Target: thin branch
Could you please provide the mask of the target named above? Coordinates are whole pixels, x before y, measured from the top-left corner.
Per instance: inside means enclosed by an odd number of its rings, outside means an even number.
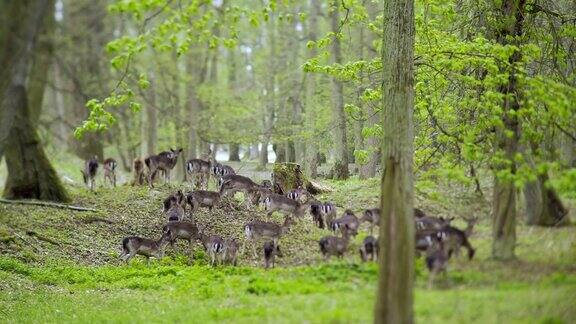
[[[97,209],[81,207],[77,206],[70,205],[43,201],[29,200],[14,200],[0,199],[0,203],[11,204],[35,205],[39,206],[56,208],[69,209],[79,211],[85,211],[98,212]]]

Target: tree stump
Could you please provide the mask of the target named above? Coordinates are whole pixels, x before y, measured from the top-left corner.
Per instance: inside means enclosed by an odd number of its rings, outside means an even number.
[[[291,190],[295,189],[299,187],[303,188],[313,195],[332,190],[330,188],[320,185],[307,178],[304,174],[299,164],[286,162],[284,163],[275,163],[273,167],[272,178],[274,191],[280,194],[284,194]]]

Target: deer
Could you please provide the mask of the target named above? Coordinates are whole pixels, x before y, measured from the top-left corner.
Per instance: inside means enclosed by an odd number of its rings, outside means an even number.
[[[146,158],[144,161],[149,171],[148,180],[150,188],[153,188],[153,181],[158,171],[163,171],[165,183],[170,183],[170,172],[174,167],[176,165],[179,154],[182,152],[182,148],[176,150],[172,149],[169,151],[164,151],[156,155],[152,155]]]
[[[178,191],[176,194],[172,195],[168,198],[168,204],[165,200],[164,206],[168,222],[175,221],[182,221],[184,217],[185,211],[182,205],[183,203],[183,195],[181,191]],[[166,206],[168,208],[166,211]]]
[[[261,238],[269,238],[273,240],[276,246],[281,237],[289,231],[291,226],[295,224],[294,220],[290,217],[286,217],[282,225],[272,222],[257,221],[253,221],[246,224],[244,228],[245,232],[246,240],[243,246],[242,254],[244,254],[244,248],[248,245],[248,241],[255,241]],[[256,245],[252,244],[254,257],[256,257],[256,251],[255,246]]]
[[[185,197],[181,190],[178,190],[177,192],[168,196],[163,202],[163,212],[167,212],[174,204],[177,204],[184,208],[186,205]]]
[[[431,289],[436,276],[441,273],[446,276],[447,272],[447,268],[449,259],[449,255],[445,249],[444,245],[441,241],[437,241],[432,244],[427,248],[426,253],[426,265],[430,273],[428,283],[428,289]]]
[[[234,266],[237,266],[238,246],[238,240],[235,238],[231,238],[226,240],[225,239],[224,246],[225,244],[224,258],[224,262],[228,264],[230,264]]]
[[[372,235],[374,226],[379,226],[380,214],[380,208],[374,208],[370,209],[366,209],[363,213],[363,215],[360,220],[361,224],[363,222],[368,222],[370,225],[370,235],[371,233]]]
[[[266,242],[265,242],[263,247],[264,255],[264,265],[265,269],[271,268],[270,267],[270,265],[273,269],[275,266],[275,258],[276,256],[280,257],[284,257],[280,249],[280,246],[274,243],[274,241],[268,241]]]
[[[450,224],[451,221],[454,220],[454,217],[447,218],[441,217],[428,216],[425,216],[415,219],[415,226],[417,231],[425,230],[430,229],[440,229]]]
[[[320,206],[321,210],[321,211],[324,216],[324,220],[327,227],[331,229],[333,221],[336,217],[336,208],[334,204],[330,202],[326,202]]]
[[[268,219],[276,211],[277,211],[287,216],[293,216],[297,218],[301,219],[311,205],[311,203],[302,203],[279,194],[272,193],[265,198],[264,203],[265,209],[267,212]]]
[[[191,176],[193,184],[196,188],[207,189],[208,185],[208,181],[211,170],[211,165],[212,165],[211,161],[207,161],[200,159],[191,159],[186,162],[186,167],[187,173]]]
[[[131,186],[139,185],[143,185],[146,180],[145,181],[146,178],[144,172],[144,164],[140,158],[137,158],[133,160],[133,178],[131,184]]]
[[[128,264],[131,258],[132,258],[136,255],[144,255],[147,259],[147,265],[151,264],[150,263],[150,257],[154,257],[158,259],[163,258],[164,254],[164,250],[170,239],[169,238],[171,234],[170,234],[169,230],[162,235],[160,239],[156,241],[151,239],[134,236],[124,238],[122,242],[122,253],[119,257]]]
[[[199,240],[199,230],[196,224],[191,222],[185,221],[173,221],[166,224],[163,228],[163,233],[168,235],[169,241],[172,247],[174,245],[175,241],[179,239],[188,241],[188,248],[189,256],[192,257],[192,249],[194,241]]]
[[[103,163],[104,175],[104,182],[105,184],[107,179],[113,187],[116,187],[116,175],[115,171],[117,166],[117,163],[115,159],[111,158],[106,158]]]
[[[259,185],[257,186],[252,188],[247,191],[248,197],[249,200],[252,206],[257,206],[264,203],[265,199],[269,196],[275,192],[272,191],[268,188],[261,186],[263,185]]]
[[[331,236],[325,236],[318,241],[320,250],[326,261],[328,261],[331,256],[337,256],[340,258],[342,258],[347,249],[348,245],[348,240],[349,242],[348,236],[343,237]]]
[[[472,233],[473,228],[478,219],[474,218],[466,219],[468,224],[466,230],[461,230],[453,226],[449,225],[444,226],[440,231],[444,237],[443,242],[445,246],[444,246],[450,258],[454,254],[458,256],[462,247],[466,248],[468,253],[468,259],[472,260],[475,254],[475,250],[470,243],[468,239],[468,233]]]
[[[322,211],[322,206],[323,206],[321,202],[313,202],[310,206],[310,213],[312,216],[313,221],[316,226],[321,229],[324,229],[325,227],[324,215]]]
[[[425,212],[418,208],[414,208],[414,215],[415,219],[418,219],[426,216]]]
[[[378,257],[379,246],[378,239],[370,235],[365,238],[364,239],[362,244],[359,249],[360,256],[362,261],[365,262],[369,260],[374,261],[376,261]]]
[[[253,188],[259,186],[249,178],[244,176],[234,174],[230,174],[224,176],[220,178],[219,184],[221,197],[232,196],[239,191],[245,192],[246,197],[249,190]]]
[[[331,229],[335,232],[339,230],[343,237],[348,236],[354,236],[358,234],[359,225],[360,223],[358,219],[350,209],[346,209],[343,216],[333,221],[331,225]]]
[[[82,169],[81,171],[83,178],[84,183],[90,188],[90,190],[94,191],[95,187],[95,180],[97,172],[99,165],[98,161],[97,156],[94,156],[94,157],[86,161],[85,164],[83,171]]]
[[[287,193],[286,192],[286,197],[287,197],[291,199],[302,203],[307,202],[310,198],[310,193],[301,187],[303,186],[299,186],[295,189],[291,190]]]
[[[211,212],[213,208],[218,206],[220,202],[220,192],[200,190],[188,192],[186,196],[186,202],[190,205],[192,213],[194,213],[201,207],[208,207]]]
[[[224,260],[225,247],[225,243],[223,239],[219,236],[215,235],[208,235],[204,234],[202,230],[200,230],[198,236],[198,237],[202,244],[205,250],[208,254],[211,260],[211,266],[216,266],[219,261],[221,265]]]
[[[236,174],[235,170],[231,167],[230,166],[221,164],[221,163],[216,162],[212,164],[211,170],[212,174],[216,180],[226,175],[232,175]]]

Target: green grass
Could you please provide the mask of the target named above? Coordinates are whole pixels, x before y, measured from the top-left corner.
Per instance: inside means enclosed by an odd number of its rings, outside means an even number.
[[[159,186],[154,190],[124,186],[115,189],[99,187],[95,194],[78,185],[79,175],[76,164],[64,163],[58,167],[62,175],[69,175],[77,184],[67,184],[75,205],[95,207],[99,213],[85,213],[41,207],[0,204],[0,323],[123,322],[148,322],[313,323],[365,323],[371,321],[377,282],[377,265],[361,264],[356,251],[367,230],[365,225],[344,259],[325,263],[319,254],[316,240],[329,233],[312,227],[310,219],[299,222],[281,242],[285,257],[277,259],[277,268],[269,271],[262,269],[262,260],[249,254],[240,256],[240,267],[208,267],[204,252],[197,246],[189,261],[183,243],[168,249],[166,258],[146,266],[143,259],[136,257],[128,267],[118,260],[121,239],[128,235],[158,237],[165,220],[160,211],[162,199],[176,187]],[[463,257],[451,260],[447,278],[439,278],[433,289],[427,289],[427,273],[420,258],[416,264],[415,314],[418,322],[445,323],[572,323],[576,317],[576,237],[574,226],[554,229],[518,225],[517,262],[501,263],[490,260],[491,238],[489,197],[480,197],[458,185],[445,184],[425,185],[417,192],[416,205],[430,214],[444,216],[479,216],[480,220],[471,241],[478,251],[475,260],[469,261]],[[378,204],[378,179],[362,180],[354,178],[348,181],[323,181],[335,190],[318,198],[335,202],[339,209],[350,208],[356,212]],[[237,208],[228,207],[211,212],[203,211],[194,216],[207,230],[228,237],[243,237],[242,225],[249,220],[263,217],[263,211],[250,212]],[[84,222],[91,215],[113,220],[113,224]],[[30,229],[59,243],[55,245],[26,234]],[[246,164],[243,171],[254,172],[253,165]],[[568,206],[574,210],[574,201],[568,201]],[[465,226],[458,218],[456,226]],[[0,167],[0,180],[4,170]]]

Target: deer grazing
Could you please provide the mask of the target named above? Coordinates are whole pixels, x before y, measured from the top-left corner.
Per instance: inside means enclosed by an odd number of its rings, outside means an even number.
[[[231,239],[227,239],[224,243],[225,245],[224,258],[224,262],[231,265],[235,266],[237,265],[238,249],[238,242],[236,238],[229,238]]]
[[[144,255],[147,259],[148,266],[150,262],[150,257],[154,257],[160,260],[164,255],[164,250],[170,239],[170,232],[166,230],[159,240],[155,241],[155,240],[134,236],[124,238],[122,242],[122,253],[120,256],[121,259],[127,263],[136,255]]]
[[[241,191],[245,194],[246,200],[248,203],[248,194],[249,190],[258,186],[256,183],[249,178],[244,176],[233,174],[221,176],[219,183],[220,189],[220,195],[223,197],[234,196],[235,193]]]
[[[263,185],[259,185],[257,186],[252,188],[247,191],[249,200],[252,206],[257,206],[264,203],[265,199],[269,196],[275,192],[272,191],[268,188],[261,186]]]
[[[192,256],[192,249],[194,241],[199,240],[199,232],[198,228],[195,223],[184,221],[173,221],[166,224],[163,228],[163,233],[168,235],[170,244],[173,246],[176,240],[180,239],[188,241],[188,247],[189,255]]]
[[[225,252],[226,249],[224,240],[220,236],[214,235],[207,235],[202,232],[204,231],[199,231],[198,237],[209,256],[211,261],[211,266],[215,266],[219,263],[222,264],[224,260]]]
[[[146,179],[144,172],[144,164],[141,159],[137,158],[133,160],[133,171],[132,169],[133,174],[133,178],[131,182],[131,186],[139,185],[143,185],[145,183]]]
[[[185,202],[185,197],[181,190],[178,190],[177,192],[168,196],[163,202],[163,212],[167,212],[174,204],[177,204],[184,208],[185,206],[186,200]]]
[[[95,185],[95,180],[97,173],[97,172],[99,165],[97,158],[97,156],[94,156],[94,157],[85,162],[85,164],[84,168],[81,172],[83,176],[83,180],[86,185],[90,188],[90,190],[94,191],[96,184]]]
[[[468,239],[469,236],[472,232],[474,226],[477,221],[477,218],[472,218],[468,219],[465,219],[468,224],[466,229],[464,231],[450,225],[447,225],[441,229],[441,233],[445,239],[443,240],[444,246],[450,258],[454,254],[458,256],[462,247],[466,248],[468,253],[468,259],[472,260],[475,254],[475,250],[470,243]]]
[[[245,227],[246,242],[243,246],[242,255],[247,244],[248,246],[248,241],[255,241],[261,238],[268,238],[273,240],[276,245],[277,245],[280,238],[290,230],[290,226],[294,225],[294,220],[290,217],[286,217],[283,224],[281,225],[271,222],[257,221],[253,221],[246,224]],[[253,244],[253,253],[256,258],[256,253],[255,244]]]
[[[185,211],[183,207],[184,203],[184,197],[183,193],[179,190],[176,194],[170,195],[164,202],[164,210],[166,214],[167,219],[169,222],[174,221],[182,221],[184,217]]]
[[[279,194],[271,193],[264,201],[265,210],[267,211],[268,218],[276,211],[277,211],[287,216],[293,216],[297,218],[302,218],[308,209],[311,205],[311,203],[302,203]]]
[[[347,249],[348,245],[348,236],[343,237],[329,236],[325,236],[319,240],[319,244],[320,250],[326,261],[332,256],[336,256],[342,258]]]
[[[358,234],[359,225],[360,223],[358,219],[355,215],[351,210],[347,209],[342,217],[336,219],[332,222],[331,227],[332,231],[337,232],[335,231],[340,231],[343,237],[354,236]]]
[[[113,187],[116,187],[116,175],[115,171],[117,166],[117,163],[115,159],[111,158],[106,158],[103,163],[104,175],[104,182],[105,184],[107,179]]]
[[[268,241],[266,242],[265,242],[263,247],[264,255],[264,266],[266,269],[270,268],[270,265],[273,269],[275,266],[275,258],[276,256],[280,257],[284,257],[280,249],[280,246],[274,243],[274,241]]]
[[[371,236],[367,236],[363,241],[363,242],[359,249],[360,256],[362,261],[365,262],[369,260],[372,261],[376,261],[378,256],[379,246],[378,241],[375,237]]]
[[[200,159],[191,159],[186,162],[186,169],[189,176],[190,174],[193,185],[197,188],[207,189],[208,185],[208,180],[210,175],[211,167],[211,162]]]
[[[449,255],[445,249],[442,241],[436,241],[427,248],[426,255],[426,265],[430,273],[428,283],[428,288],[431,289],[436,276],[441,273],[446,277]]]
[[[220,202],[220,193],[218,192],[210,191],[198,190],[196,191],[188,192],[186,196],[186,201],[190,206],[193,214],[201,207],[207,207],[211,211],[213,208],[218,206]]]
[[[164,151],[156,155],[149,156],[145,159],[145,163],[149,171],[148,176],[148,180],[150,188],[153,188],[153,181],[158,171],[163,171],[165,183],[170,183],[170,172],[174,167],[176,165],[179,154],[182,152],[182,148],[176,150],[172,149],[169,151]]]
[[[380,208],[374,208],[370,209],[366,209],[363,213],[363,215],[359,222],[368,222],[370,225],[370,235],[371,233],[372,235],[374,226],[379,226],[380,214]]]

